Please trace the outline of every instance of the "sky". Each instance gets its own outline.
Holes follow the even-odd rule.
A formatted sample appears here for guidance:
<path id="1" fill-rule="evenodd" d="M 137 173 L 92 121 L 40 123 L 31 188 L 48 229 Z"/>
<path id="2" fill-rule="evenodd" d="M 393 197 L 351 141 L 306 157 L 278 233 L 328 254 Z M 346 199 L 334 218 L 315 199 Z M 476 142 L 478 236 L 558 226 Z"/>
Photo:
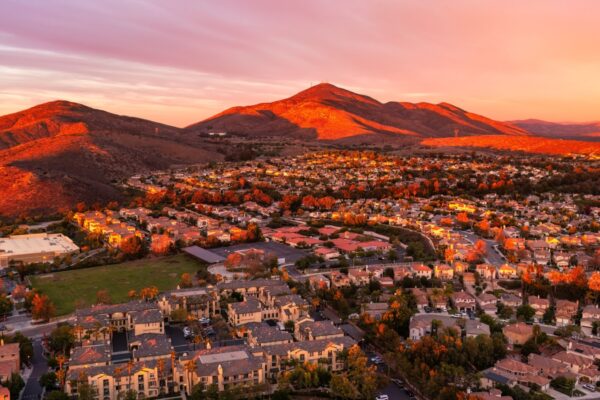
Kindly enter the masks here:
<path id="1" fill-rule="evenodd" d="M 121 114 L 137 116 L 184 127 L 233 106 L 253 104 L 285 98 L 318 82 L 328 82 L 384 101 L 445 102 L 499 120 L 535 118 L 564 122 L 600 121 L 600 0 L 530 0 L 526 1 L 496 0 L 306 0 L 296 1 L 266 0 L 171 1 L 131 0 L 0 0 L 0 114 L 7 114 L 50 100 L 63 99 Z"/>

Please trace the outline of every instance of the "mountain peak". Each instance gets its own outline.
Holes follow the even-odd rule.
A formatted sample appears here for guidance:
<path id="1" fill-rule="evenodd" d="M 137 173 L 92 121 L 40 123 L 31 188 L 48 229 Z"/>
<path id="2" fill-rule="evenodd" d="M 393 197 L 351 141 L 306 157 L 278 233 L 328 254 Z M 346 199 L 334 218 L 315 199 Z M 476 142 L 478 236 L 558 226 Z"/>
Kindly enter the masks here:
<path id="1" fill-rule="evenodd" d="M 270 103 L 263 103 L 250 106 L 233 107 L 199 123 L 191 125 L 186 129 L 200 133 L 210 132 L 216 130 L 249 136 L 286 136 L 324 140 L 334 140 L 366 135 L 396 135 L 416 137 L 435 137 L 454 136 L 457 131 L 462 135 L 484 135 L 488 134 L 527 135 L 525 131 L 506 123 L 496 121 L 468 112 L 448 103 L 433 104 L 423 103 L 389 102 L 384 104 L 370 97 L 341 88 L 330 83 L 321 83 L 304 90 L 288 98 Z"/>

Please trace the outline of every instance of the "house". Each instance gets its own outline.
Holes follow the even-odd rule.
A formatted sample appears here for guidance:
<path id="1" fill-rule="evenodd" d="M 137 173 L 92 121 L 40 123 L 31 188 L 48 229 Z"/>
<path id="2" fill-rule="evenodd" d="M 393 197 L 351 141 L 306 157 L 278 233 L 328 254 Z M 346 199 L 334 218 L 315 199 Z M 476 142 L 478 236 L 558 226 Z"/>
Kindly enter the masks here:
<path id="1" fill-rule="evenodd" d="M 374 303 L 366 303 L 361 305 L 361 314 L 365 314 L 376 320 L 380 320 L 383 314 L 389 310 L 389 303 Z"/>
<path id="2" fill-rule="evenodd" d="M 436 278 L 447 281 L 448 280 L 452 280 L 454 276 L 454 270 L 449 266 L 445 264 L 439 264 L 441 265 L 436 265 L 434 268 L 434 274 Z"/>
<path id="3" fill-rule="evenodd" d="M 584 307 L 582 312 L 582 316 L 580 325 L 583 332 L 588 335 L 592 335 L 592 331 L 594 326 L 594 322 L 600 323 L 600 308 L 595 305 L 589 305 Z"/>
<path id="4" fill-rule="evenodd" d="M 412 267 L 412 271 L 415 276 L 419 278 L 422 278 L 431 279 L 432 275 L 432 269 L 429 267 L 423 264 L 417 264 Z"/>
<path id="5" fill-rule="evenodd" d="M 316 290 L 321 289 L 329 289 L 331 286 L 331 282 L 325 275 L 321 274 L 316 274 L 318 275 L 311 275 L 308 279 L 310 284 L 312 288 Z"/>
<path id="6" fill-rule="evenodd" d="M 371 278 L 371 273 L 368 271 L 361 268 L 353 268 L 348 270 L 348 277 L 351 283 L 355 284 L 357 286 L 361 286 L 366 285 L 370 282 Z"/>
<path id="7" fill-rule="evenodd" d="M 468 312 L 466 311 L 474 312 L 476 307 L 476 299 L 470 294 L 466 292 L 462 291 L 460 292 L 456 292 L 451 295 L 451 299 L 453 306 L 461 312 Z"/>
<path id="8" fill-rule="evenodd" d="M 245 345 L 202 349 L 184 356 L 178 360 L 179 367 L 175 369 L 175 380 L 182 383 L 185 391 L 189 396 L 193 387 L 198 384 L 209 386 L 214 385 L 219 392 L 231 387 L 244 385 L 255 386 L 263 384 L 266 378 L 267 365 L 264 355 L 256 352 L 251 348 Z M 266 348 L 269 349 L 281 345 L 275 345 Z"/>
<path id="9" fill-rule="evenodd" d="M 326 260 L 331 260 L 339 258 L 341 254 L 340 253 L 339 251 L 333 248 L 321 247 L 319 247 L 314 250 L 315 255 L 322 257 Z"/>
<path id="10" fill-rule="evenodd" d="M 490 264 L 485 263 L 483 264 L 478 264 L 476 267 L 476 271 L 482 279 L 487 280 L 492 280 L 496 278 L 497 274 L 496 267 Z"/>
<path id="11" fill-rule="evenodd" d="M 339 357 L 342 352 L 356 344 L 354 340 L 347 336 L 330 339 L 304 341 L 270 346 L 265 349 L 268 370 L 275 376 L 281 371 L 294 368 L 290 361 L 294 360 L 301 363 L 309 363 L 315 365 L 320 365 L 328 370 L 333 371 L 343 370 L 345 366 L 343 359 Z"/>
<path id="12" fill-rule="evenodd" d="M 512 279 L 517 278 L 517 269 L 507 264 L 503 264 L 498 270 L 498 278 L 501 279 Z"/>
<path id="13" fill-rule="evenodd" d="M 20 372 L 20 360 L 19 343 L 5 343 L 3 338 L 0 341 L 0 378 L 4 381 L 10 378 L 11 374 Z"/>
<path id="14" fill-rule="evenodd" d="M 329 277 L 331 281 L 331 285 L 334 289 L 335 288 L 347 287 L 351 285 L 350 279 L 347 275 L 342 273 L 338 271 L 332 271 L 329 273 Z"/>
<path id="15" fill-rule="evenodd" d="M 458 324 L 458 319 L 449 316 L 426 314 L 417 314 L 410 318 L 409 329 L 409 338 L 414 341 L 419 340 L 432 331 L 434 321 L 442 327 L 456 329 L 460 334 L 461 328 Z"/>
<path id="16" fill-rule="evenodd" d="M 537 321 L 541 321 L 545 313 L 550 306 L 550 301 L 547 299 L 541 298 L 538 296 L 528 296 L 528 302 L 529 306 L 535 310 L 535 318 Z"/>
<path id="17" fill-rule="evenodd" d="M 497 304 L 498 300 L 495 296 L 490 293 L 483 293 L 477 297 L 477 304 L 482 311 L 489 315 L 494 315 L 497 310 Z"/>
<path id="18" fill-rule="evenodd" d="M 295 324 L 294 329 L 294 335 L 298 341 L 311 340 L 319 340 L 339 338 L 344 336 L 344 332 L 330 321 L 315 321 L 308 319 Z"/>
<path id="19" fill-rule="evenodd" d="M 518 296 L 514 294 L 510 293 L 505 293 L 501 295 L 500 300 L 501 303 L 508 307 L 515 308 L 519 307 L 523 304 L 523 300 Z"/>
<path id="20" fill-rule="evenodd" d="M 567 300 L 556 300 L 556 326 L 564 326 L 572 324 L 573 320 L 577 313 L 579 304 L 578 301 L 574 302 Z"/>
<path id="21" fill-rule="evenodd" d="M 527 340 L 533 336 L 533 328 L 532 326 L 522 322 L 507 325 L 503 328 L 503 332 L 506 337 L 510 346 L 517 345 L 523 345 Z"/>

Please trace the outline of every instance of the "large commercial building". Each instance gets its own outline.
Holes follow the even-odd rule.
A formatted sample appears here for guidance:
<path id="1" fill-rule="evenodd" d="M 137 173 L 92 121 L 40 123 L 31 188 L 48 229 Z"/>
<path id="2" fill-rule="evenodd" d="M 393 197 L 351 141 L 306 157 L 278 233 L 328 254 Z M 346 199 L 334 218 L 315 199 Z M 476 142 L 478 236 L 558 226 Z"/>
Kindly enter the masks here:
<path id="1" fill-rule="evenodd" d="M 37 234 L 32 234 L 11 236 L 4 238 L 0 238 L 0 268 L 7 268 L 12 263 L 23 263 L 25 264 L 43 262 L 52 262 L 55 257 L 59 257 L 78 252 L 79 248 L 71 239 L 61 234 L 56 234 L 41 233 Z"/>

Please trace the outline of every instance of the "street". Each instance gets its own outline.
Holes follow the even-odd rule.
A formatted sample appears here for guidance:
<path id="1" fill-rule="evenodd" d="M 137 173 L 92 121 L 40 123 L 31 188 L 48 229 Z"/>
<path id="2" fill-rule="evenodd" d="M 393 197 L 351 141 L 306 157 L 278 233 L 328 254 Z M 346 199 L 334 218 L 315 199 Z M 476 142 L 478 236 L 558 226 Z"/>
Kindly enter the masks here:
<path id="1" fill-rule="evenodd" d="M 486 244 L 487 248 L 487 253 L 485 258 L 487 263 L 497 266 L 503 265 L 507 262 L 504 257 L 497 248 L 497 242 L 493 240 L 483 238 L 472 232 L 464 231 L 459 231 L 459 233 L 472 243 L 474 243 L 479 240 L 483 240 Z"/>
<path id="2" fill-rule="evenodd" d="M 39 384 L 39 378 L 48 371 L 47 362 L 43 355 L 43 350 L 40 339 L 35 339 L 33 342 L 33 353 L 32 364 L 33 370 L 27 382 L 21 399 L 24 400 L 29 400 L 38 399 L 41 397 L 42 389 Z"/>

